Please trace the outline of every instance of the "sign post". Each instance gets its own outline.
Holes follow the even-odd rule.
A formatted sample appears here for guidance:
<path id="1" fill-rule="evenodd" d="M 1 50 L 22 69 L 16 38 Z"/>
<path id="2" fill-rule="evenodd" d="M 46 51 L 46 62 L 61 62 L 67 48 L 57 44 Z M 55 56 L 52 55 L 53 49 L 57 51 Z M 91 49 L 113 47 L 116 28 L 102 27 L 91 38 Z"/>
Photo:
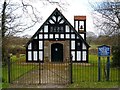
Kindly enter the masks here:
<path id="1" fill-rule="evenodd" d="M 107 57 L 107 76 L 106 80 L 109 81 L 110 69 L 110 59 L 111 58 Z"/>
<path id="2" fill-rule="evenodd" d="M 98 57 L 98 80 L 99 82 L 101 78 L 100 67 L 100 57 Z"/>
<path id="3" fill-rule="evenodd" d="M 100 46 L 98 48 L 98 81 L 102 80 L 101 79 L 101 72 L 100 61 L 100 57 L 107 57 L 107 62 L 106 66 L 107 70 L 106 75 L 106 77 L 107 75 L 106 80 L 109 81 L 110 69 L 110 46 L 104 45 Z"/>

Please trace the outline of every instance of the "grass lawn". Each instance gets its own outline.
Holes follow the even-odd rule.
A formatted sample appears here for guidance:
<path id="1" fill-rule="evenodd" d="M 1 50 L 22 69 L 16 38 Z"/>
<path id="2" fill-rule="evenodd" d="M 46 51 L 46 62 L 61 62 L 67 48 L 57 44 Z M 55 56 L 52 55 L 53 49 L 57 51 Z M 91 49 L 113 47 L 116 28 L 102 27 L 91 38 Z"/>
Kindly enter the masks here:
<path id="1" fill-rule="evenodd" d="M 77 67 L 73 65 L 73 84 L 72 84 L 68 87 L 72 88 L 76 88 L 74 87 L 79 88 L 117 88 L 118 86 L 118 70 L 114 68 L 111 69 L 110 76 L 110 81 L 106 81 L 106 80 L 103 70 L 101 70 L 101 80 L 102 81 L 98 82 L 98 70 L 97 66 L 81 66 Z"/>
<path id="2" fill-rule="evenodd" d="M 26 65 L 28 66 L 22 65 L 23 66 L 14 64 L 13 66 L 12 64 L 11 72 L 12 70 L 11 75 L 11 80 L 13 81 L 25 74 L 35 68 L 35 66 L 33 65 Z M 8 79 L 8 73 L 7 75 L 8 69 L 7 68 L 9 67 L 5 67 L 1 70 L 3 70 L 2 73 L 3 73 L 3 77 L 2 78 L 4 79 L 4 83 L 2 85 L 3 89 L 4 88 L 9 86 Z"/>
<path id="3" fill-rule="evenodd" d="M 11 68 L 11 74 L 10 72 L 11 76 L 12 77 L 10 77 L 13 82 L 15 80 L 26 73 L 36 67 L 35 66 L 34 64 L 27 64 L 25 65 L 20 63 L 23 62 L 25 60 L 25 56 L 20 56 L 22 57 L 18 58 L 16 56 L 12 56 L 14 57 L 11 57 L 11 63 L 12 61 Z M 9 86 L 8 79 L 8 68 L 9 67 L 5 66 L 3 67 L 2 68 L 2 76 L 3 84 L 1 84 L 3 88 L 5 88 Z"/>
<path id="4" fill-rule="evenodd" d="M 105 58 L 101 58 L 101 80 L 102 81 L 98 82 L 98 61 L 97 63 L 98 58 L 97 55 L 89 55 L 89 64 L 91 65 L 85 64 L 83 65 L 73 64 L 73 84 L 72 84 L 68 87 L 73 88 L 117 88 L 118 86 L 118 81 L 119 77 L 118 75 L 120 74 L 118 74 L 120 71 L 118 68 L 115 68 L 111 67 L 110 70 L 110 77 L 109 81 L 106 81 L 105 75 L 104 71 L 107 59 Z M 109 61 L 112 62 L 112 61 L 113 60 Z"/>
<path id="5" fill-rule="evenodd" d="M 119 86 L 118 87 L 118 82 L 117 81 L 115 82 L 110 82 L 104 81 L 106 82 L 84 82 L 74 83 L 69 86 L 69 88 L 118 88 Z"/>

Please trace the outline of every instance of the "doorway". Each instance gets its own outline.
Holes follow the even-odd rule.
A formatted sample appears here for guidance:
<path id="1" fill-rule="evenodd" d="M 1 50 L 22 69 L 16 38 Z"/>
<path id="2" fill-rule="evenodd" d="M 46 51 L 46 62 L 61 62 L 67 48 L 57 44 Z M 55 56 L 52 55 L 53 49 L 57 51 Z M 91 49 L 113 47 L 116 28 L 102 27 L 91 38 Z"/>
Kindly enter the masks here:
<path id="1" fill-rule="evenodd" d="M 63 44 L 57 43 L 55 43 L 51 45 L 51 61 L 54 62 L 63 62 Z"/>

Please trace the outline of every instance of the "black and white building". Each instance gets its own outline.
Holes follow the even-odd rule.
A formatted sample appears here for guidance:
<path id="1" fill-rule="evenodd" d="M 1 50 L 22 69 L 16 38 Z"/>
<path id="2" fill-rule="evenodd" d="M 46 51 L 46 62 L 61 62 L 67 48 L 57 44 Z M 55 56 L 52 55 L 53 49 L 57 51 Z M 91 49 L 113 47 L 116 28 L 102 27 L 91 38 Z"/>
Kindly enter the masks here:
<path id="1" fill-rule="evenodd" d="M 32 37 L 27 44 L 26 49 L 26 61 L 29 62 L 68 62 L 70 59 L 71 55 L 73 56 L 72 59 L 73 62 L 88 62 L 88 52 L 89 46 L 86 42 L 86 16 L 75 16 L 74 19 L 74 28 L 69 22 L 58 9 L 55 9 L 53 12 L 43 24 Z"/>

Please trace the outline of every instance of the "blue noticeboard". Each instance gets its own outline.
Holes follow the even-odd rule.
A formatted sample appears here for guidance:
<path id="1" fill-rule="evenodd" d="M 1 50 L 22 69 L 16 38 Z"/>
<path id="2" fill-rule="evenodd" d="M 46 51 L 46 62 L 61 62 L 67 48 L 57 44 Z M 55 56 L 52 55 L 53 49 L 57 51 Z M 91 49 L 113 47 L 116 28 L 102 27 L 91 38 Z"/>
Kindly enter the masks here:
<path id="1" fill-rule="evenodd" d="M 110 56 L 110 47 L 105 45 L 101 45 L 103 46 L 99 46 L 98 49 L 98 56 Z"/>

